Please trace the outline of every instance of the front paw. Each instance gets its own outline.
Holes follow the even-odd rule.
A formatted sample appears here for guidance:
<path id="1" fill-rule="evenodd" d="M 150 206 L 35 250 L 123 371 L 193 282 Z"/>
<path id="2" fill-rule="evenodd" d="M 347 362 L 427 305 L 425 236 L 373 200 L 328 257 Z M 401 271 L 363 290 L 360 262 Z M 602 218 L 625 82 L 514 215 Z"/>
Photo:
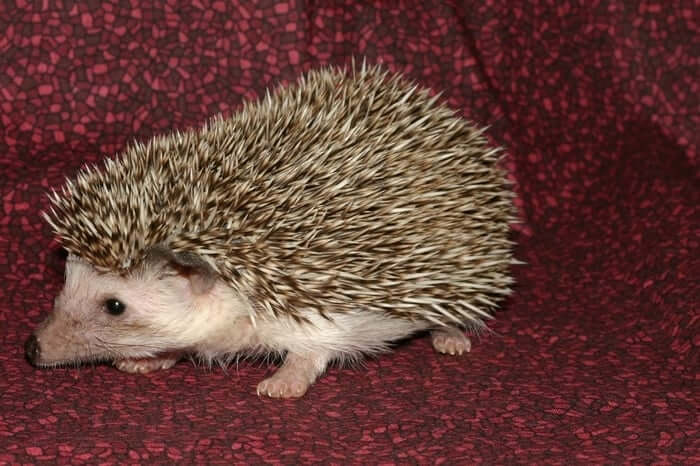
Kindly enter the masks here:
<path id="1" fill-rule="evenodd" d="M 258 396 L 267 396 L 273 398 L 298 398 L 304 395 L 311 384 L 306 380 L 299 378 L 276 377 L 274 375 L 259 383 L 257 387 L 257 392 Z"/>
<path id="2" fill-rule="evenodd" d="M 125 359 L 113 361 L 116 368 L 124 372 L 145 374 L 157 370 L 164 370 L 173 367 L 178 360 L 174 358 L 153 358 L 149 359 Z"/>

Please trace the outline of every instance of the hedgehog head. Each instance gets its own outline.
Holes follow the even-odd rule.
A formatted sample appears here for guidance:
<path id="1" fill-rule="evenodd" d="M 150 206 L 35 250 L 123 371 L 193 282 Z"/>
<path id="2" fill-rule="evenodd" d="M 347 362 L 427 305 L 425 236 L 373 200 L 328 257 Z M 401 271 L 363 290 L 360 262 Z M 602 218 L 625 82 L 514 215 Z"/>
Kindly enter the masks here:
<path id="1" fill-rule="evenodd" d="M 32 354 L 32 362 L 39 366 L 53 366 L 84 361 L 107 360 L 119 361 L 159 357 L 180 352 L 209 340 L 224 327 L 223 322 L 234 319 L 237 311 L 244 320 L 245 307 L 217 277 L 208 265 L 192 254 L 176 254 L 163 248 L 152 248 L 140 264 L 120 273 L 100 271 L 86 261 L 71 254 L 67 259 L 65 284 L 55 301 L 53 311 L 35 333 L 36 341 L 41 341 L 41 349 Z"/>

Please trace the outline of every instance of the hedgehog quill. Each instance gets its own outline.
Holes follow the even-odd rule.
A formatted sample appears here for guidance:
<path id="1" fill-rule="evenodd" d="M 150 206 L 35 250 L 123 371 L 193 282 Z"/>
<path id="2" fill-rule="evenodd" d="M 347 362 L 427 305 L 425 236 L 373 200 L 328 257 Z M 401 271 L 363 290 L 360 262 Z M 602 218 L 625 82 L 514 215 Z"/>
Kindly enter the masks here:
<path id="1" fill-rule="evenodd" d="M 51 196 L 51 206 L 43 215 L 68 253 L 64 287 L 55 300 L 54 310 L 25 343 L 26 356 L 35 366 L 48 367 L 97 360 L 112 361 L 119 370 L 138 373 L 170 368 L 186 354 L 206 362 L 226 364 L 241 355 L 281 355 L 282 365 L 256 387 L 259 395 L 287 398 L 302 396 L 332 361 L 346 362 L 389 349 L 393 342 L 427 330 L 437 351 L 460 356 L 472 347 L 465 331 L 479 331 L 511 289 L 513 257 L 509 229 L 515 218 L 512 190 L 500 165 L 501 150 L 489 146 L 482 130 L 471 125 L 424 89 L 377 67 L 315 70 L 258 101 L 247 103 L 230 118 L 215 117 L 200 129 L 156 137 L 144 144 L 137 143 L 99 167 L 86 167 Z"/>

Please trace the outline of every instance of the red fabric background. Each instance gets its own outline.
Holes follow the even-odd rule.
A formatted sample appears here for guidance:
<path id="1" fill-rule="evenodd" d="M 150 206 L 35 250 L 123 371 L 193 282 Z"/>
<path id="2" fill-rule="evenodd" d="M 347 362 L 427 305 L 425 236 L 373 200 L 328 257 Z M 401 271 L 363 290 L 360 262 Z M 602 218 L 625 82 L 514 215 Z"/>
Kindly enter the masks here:
<path id="1" fill-rule="evenodd" d="M 98 2 L 17 0 L 0 3 L 0 345 L 0 463 L 58 461 L 69 463 L 202 461 L 239 462 L 331 460 L 337 462 L 556 463 L 649 462 L 687 464 L 700 462 L 698 403 L 700 177 L 698 173 L 700 43 L 698 1 L 602 1 L 326 2 L 122 1 Z M 452 106 L 480 124 L 490 124 L 489 138 L 507 148 L 526 223 L 516 234 L 518 257 L 529 264 L 515 269 L 519 288 L 492 326 L 496 333 L 477 341 L 469 357 L 457 359 L 434 354 L 427 338 L 416 339 L 359 369 L 332 370 L 299 401 L 257 399 L 254 388 L 268 368 L 245 365 L 223 372 L 180 364 L 170 371 L 143 376 L 123 374 L 107 366 L 40 371 L 23 361 L 22 342 L 49 310 L 62 280 L 62 263 L 39 211 L 47 205 L 45 192 L 82 164 L 122 149 L 127 142 L 172 129 L 198 125 L 217 112 L 229 113 L 270 86 L 295 79 L 303 71 L 322 64 L 349 62 L 354 57 L 383 64 L 441 92 Z"/>

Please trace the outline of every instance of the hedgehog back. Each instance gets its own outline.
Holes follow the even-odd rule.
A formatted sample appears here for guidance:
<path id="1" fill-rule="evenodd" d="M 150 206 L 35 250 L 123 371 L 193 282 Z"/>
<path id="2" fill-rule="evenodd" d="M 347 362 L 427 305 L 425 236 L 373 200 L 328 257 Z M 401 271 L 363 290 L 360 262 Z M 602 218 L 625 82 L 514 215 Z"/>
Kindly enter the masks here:
<path id="1" fill-rule="evenodd" d="M 509 223 L 513 221 L 512 193 L 498 163 L 500 151 L 489 146 L 481 131 L 402 77 L 371 68 L 354 71 L 324 70 L 309 73 L 295 85 L 280 89 L 260 101 L 248 103 L 232 117 L 213 119 L 201 129 L 156 137 L 145 144 L 135 144 L 100 167 L 85 168 L 52 197 L 52 208 L 46 216 L 65 248 L 101 269 L 127 273 L 141 263 L 151 247 L 164 245 L 176 251 L 195 253 L 206 259 L 225 281 L 247 297 L 262 315 L 289 315 L 301 319 L 308 312 L 351 312 L 361 309 L 402 318 L 428 320 L 437 325 L 479 326 L 498 301 L 510 292 L 511 243 L 508 239 Z"/>

